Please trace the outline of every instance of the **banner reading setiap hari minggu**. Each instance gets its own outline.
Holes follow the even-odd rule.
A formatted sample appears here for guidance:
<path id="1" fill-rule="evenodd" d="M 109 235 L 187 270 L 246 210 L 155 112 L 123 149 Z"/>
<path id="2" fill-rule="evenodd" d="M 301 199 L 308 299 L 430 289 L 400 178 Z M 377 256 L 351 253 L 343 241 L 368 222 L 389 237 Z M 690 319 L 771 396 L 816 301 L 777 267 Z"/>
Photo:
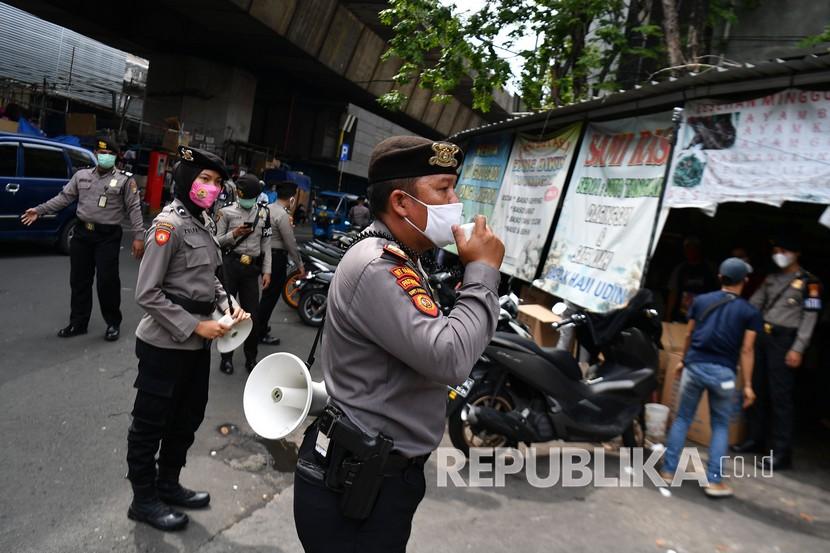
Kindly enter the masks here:
<path id="1" fill-rule="evenodd" d="M 529 281 L 533 279 L 541 261 L 540 257 L 554 216 L 561 199 L 561 192 L 580 132 L 580 124 L 576 124 L 543 139 L 519 135 L 515 139 L 490 225 L 495 233 L 505 242 L 505 257 L 500 271 L 521 279 Z"/>
<path id="2" fill-rule="evenodd" d="M 503 178 L 513 139 L 512 134 L 501 134 L 492 136 L 477 137 L 472 140 L 466 152 L 465 159 L 455 190 L 459 199 L 463 204 L 463 223 L 471 222 L 474 216 L 480 214 L 490 220 Z"/>
<path id="3" fill-rule="evenodd" d="M 785 200 L 826 204 L 830 202 L 830 91 L 787 90 L 764 97 L 735 103 L 725 103 L 708 100 L 688 102 L 685 109 L 685 120 L 680 130 L 665 201 L 666 207 L 696 207 L 713 214 L 719 203 L 750 201 L 780 206 Z"/>
<path id="4" fill-rule="evenodd" d="M 590 124 L 586 131 L 565 198 L 563 208 L 540 281 L 534 283 L 549 292 L 575 304 L 596 312 L 604 312 L 623 306 L 639 288 L 664 177 L 671 150 L 669 137 L 672 129 L 670 113 L 652 116 Z"/>

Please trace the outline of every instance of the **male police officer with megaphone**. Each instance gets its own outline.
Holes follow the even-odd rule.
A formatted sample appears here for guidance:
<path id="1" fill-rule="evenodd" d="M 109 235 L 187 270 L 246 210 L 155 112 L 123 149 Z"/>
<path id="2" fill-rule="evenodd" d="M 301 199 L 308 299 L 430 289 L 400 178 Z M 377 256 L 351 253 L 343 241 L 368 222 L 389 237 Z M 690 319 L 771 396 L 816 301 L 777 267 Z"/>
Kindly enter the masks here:
<path id="1" fill-rule="evenodd" d="M 330 405 L 309 429 L 301 446 L 295 481 L 294 514 L 298 534 L 306 552 L 353 551 L 404 551 L 410 534 L 412 518 L 425 492 L 423 465 L 443 436 L 447 385 L 463 383 L 495 332 L 499 310 L 497 291 L 504 244 L 489 230 L 483 217 L 478 217 L 469 241 L 459 227 L 462 209 L 454 190 L 463 154 L 457 145 L 410 136 L 389 138 L 376 146 L 369 165 L 370 203 L 376 220 L 342 258 L 331 285 L 320 355 Z M 454 309 L 445 317 L 435 303 L 418 256 L 428 250 L 455 242 L 466 271 Z"/>

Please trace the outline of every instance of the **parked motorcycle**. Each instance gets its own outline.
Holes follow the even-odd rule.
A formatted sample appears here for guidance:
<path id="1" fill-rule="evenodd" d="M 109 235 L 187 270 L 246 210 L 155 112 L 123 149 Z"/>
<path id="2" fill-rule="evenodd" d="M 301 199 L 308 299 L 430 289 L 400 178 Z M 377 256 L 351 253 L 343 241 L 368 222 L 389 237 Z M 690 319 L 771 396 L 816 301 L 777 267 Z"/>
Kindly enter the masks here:
<path id="1" fill-rule="evenodd" d="M 449 435 L 454 446 L 467 455 L 470 447 L 516 447 L 519 442 L 530 443 L 554 440 L 599 442 L 622 436 L 625 447 L 637 446 L 635 427 L 642 420 L 644 404 L 656 388 L 655 371 L 658 365 L 658 348 L 661 326 L 658 314 L 652 307 L 652 295 L 646 290 L 640 290 L 625 308 L 605 314 L 578 312 L 554 326 L 560 328 L 574 326 L 579 345 L 589 353 L 591 379 L 584 379 L 577 360 L 568 351 L 540 347 L 530 339 L 509 333 L 497 332 L 465 383 L 449 391 L 448 418 Z"/>
<path id="2" fill-rule="evenodd" d="M 314 270 L 308 272 L 305 278 L 301 279 L 297 285 L 297 291 L 299 295 L 298 313 L 303 323 L 314 327 L 318 327 L 322 325 L 325 317 L 327 304 L 327 296 L 331 281 L 334 275 L 334 270 Z"/>

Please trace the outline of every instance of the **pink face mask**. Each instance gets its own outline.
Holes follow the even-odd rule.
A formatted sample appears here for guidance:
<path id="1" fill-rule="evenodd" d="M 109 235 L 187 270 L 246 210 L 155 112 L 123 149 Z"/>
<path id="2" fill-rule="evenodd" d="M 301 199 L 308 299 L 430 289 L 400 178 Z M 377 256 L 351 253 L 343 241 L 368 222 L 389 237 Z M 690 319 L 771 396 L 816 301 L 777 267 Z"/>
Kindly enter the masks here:
<path id="1" fill-rule="evenodd" d="M 198 180 L 194 180 L 190 188 L 189 197 L 195 205 L 206 210 L 214 203 L 221 191 L 220 187 L 213 184 L 202 182 Z"/>

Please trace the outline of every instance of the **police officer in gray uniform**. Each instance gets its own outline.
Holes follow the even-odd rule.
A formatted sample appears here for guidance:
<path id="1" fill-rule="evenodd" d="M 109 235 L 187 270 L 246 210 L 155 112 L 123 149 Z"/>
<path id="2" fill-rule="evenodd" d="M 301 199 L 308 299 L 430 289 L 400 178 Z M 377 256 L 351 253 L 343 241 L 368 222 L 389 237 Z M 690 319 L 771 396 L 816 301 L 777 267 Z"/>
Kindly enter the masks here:
<path id="1" fill-rule="evenodd" d="M 299 278 L 303 278 L 305 274 L 305 268 L 299 252 L 291 221 L 291 210 L 293 209 L 297 185 L 289 180 L 277 184 L 276 189 L 278 200 L 268 205 L 271 220 L 272 232 L 271 238 L 272 266 L 271 284 L 263 290 L 258 316 L 260 337 L 262 343 L 274 346 L 280 344 L 280 339 L 269 334 L 269 321 L 286 281 L 287 262 L 289 256 L 299 271 Z"/>
<path id="2" fill-rule="evenodd" d="M 211 501 L 208 492 L 195 492 L 180 485 L 179 476 L 195 434 L 203 419 L 207 401 L 210 366 L 210 340 L 224 335 L 229 328 L 212 319 L 215 309 L 228 312 L 228 299 L 216 272 L 222 261 L 212 229 L 212 223 L 204 212 L 215 201 L 226 173 L 221 159 L 212 153 L 180 146 L 181 159 L 174 170 L 174 201 L 156 217 L 146 237 L 146 253 L 139 269 L 135 296 L 138 304 L 145 312 L 136 331 L 136 351 L 139 361 L 135 386 L 137 390 L 128 437 L 127 459 L 128 476 L 135 494 L 127 516 L 162 530 L 177 530 L 187 525 L 188 517 L 170 506 L 192 508 L 205 507 Z M 234 318 L 237 322 L 249 316 L 234 304 Z"/>
<path id="3" fill-rule="evenodd" d="M 115 170 L 117 145 L 108 138 L 99 138 L 96 142 L 97 167 L 78 170 L 57 196 L 25 212 L 22 218 L 23 224 L 30 225 L 40 216 L 57 212 L 77 200 L 77 216 L 79 220 L 70 243 L 70 270 L 71 304 L 70 324 L 58 332 L 58 337 L 72 337 L 86 333 L 92 309 L 92 284 L 97 271 L 97 292 L 102 314 L 107 326 L 104 339 L 111 341 L 119 339 L 122 316 L 120 309 L 121 291 L 119 272 L 119 255 L 122 232 L 121 223 L 126 212 L 129 216 L 133 235 L 132 253 L 135 258 L 141 258 L 144 247 L 144 234 L 138 187 L 131 173 Z"/>
<path id="4" fill-rule="evenodd" d="M 771 418 L 772 456 L 763 458 L 759 463 L 765 469 L 782 470 L 791 466 L 794 401 L 795 372 L 801 365 L 804 352 L 808 346 L 821 309 L 821 283 L 815 276 L 801 267 L 799 261 L 801 247 L 791 236 L 773 241 L 773 261 L 782 271 L 768 276 L 750 299 L 750 303 L 761 311 L 764 321 L 763 331 L 759 335 L 756 350 L 756 361 L 752 385 L 757 395 L 757 402 L 749 413 L 749 436 L 747 441 L 733 448 L 737 452 L 766 452 L 766 435 Z"/>
<path id="5" fill-rule="evenodd" d="M 343 257 L 332 280 L 321 344 L 321 363 L 330 400 L 326 411 L 308 430 L 302 445 L 296 472 L 294 500 L 295 525 L 306 552 L 351 551 L 404 552 L 415 512 L 425 492 L 423 465 L 443 437 L 447 386 L 463 382 L 495 332 L 499 310 L 497 291 L 504 246 L 479 216 L 469 242 L 459 227 L 462 209 L 454 190 L 462 155 L 458 145 L 409 136 L 388 138 L 374 148 L 369 167 L 370 201 L 376 220 Z M 437 308 L 418 257 L 423 252 L 455 241 L 466 272 L 454 307 L 447 317 Z"/>
<path id="6" fill-rule="evenodd" d="M 220 210 L 217 226 L 217 238 L 223 250 L 223 281 L 229 294 L 239 297 L 239 301 L 243 309 L 253 314 L 254 328 L 245 341 L 243 348 L 246 360 L 246 369 L 250 372 L 256 364 L 257 348 L 259 338 L 257 314 L 261 288 L 267 288 L 270 284 L 271 270 L 271 228 L 269 210 L 264 206 L 257 204 L 257 199 L 263 188 L 261 181 L 254 175 L 246 174 L 236 181 L 237 201 L 233 204 Z M 226 374 L 232 374 L 234 370 L 232 359 L 233 352 L 223 353 L 219 369 Z M 260 286 L 260 275 L 263 281 Z"/>

